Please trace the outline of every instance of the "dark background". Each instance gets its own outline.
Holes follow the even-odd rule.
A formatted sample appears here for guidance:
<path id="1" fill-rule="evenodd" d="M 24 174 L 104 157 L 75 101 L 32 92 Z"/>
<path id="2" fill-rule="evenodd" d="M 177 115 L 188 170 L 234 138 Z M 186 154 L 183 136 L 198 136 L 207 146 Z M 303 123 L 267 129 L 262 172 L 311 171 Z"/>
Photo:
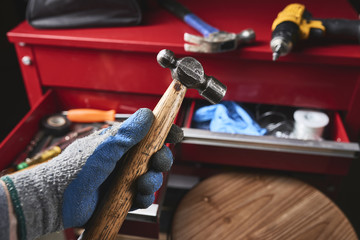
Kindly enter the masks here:
<path id="1" fill-rule="evenodd" d="M 2 141 L 15 125 L 19 122 L 29 109 L 29 105 L 26 94 L 14 46 L 7 41 L 6 33 L 13 28 L 25 18 L 25 14 L 26 0 L 1 0 L 0 5 L 0 75 L 1 84 L 0 91 L 0 105 L 1 109 L 0 120 L 0 141 Z"/>
<path id="2" fill-rule="evenodd" d="M 26 0 L 1 0 L 0 3 L 0 70 L 1 77 L 0 98 L 0 104 L 2 112 L 0 120 L 0 143 L 29 110 L 29 106 L 15 50 L 13 45 L 7 41 L 6 33 L 18 24 L 25 19 Z M 335 201 L 348 217 L 358 234 L 360 236 L 360 174 L 360 159 L 355 159 L 349 174 L 344 180 L 343 185 L 337 199 Z M 357 10 L 359 9 L 360 1 L 356 0 L 353 5 Z"/>

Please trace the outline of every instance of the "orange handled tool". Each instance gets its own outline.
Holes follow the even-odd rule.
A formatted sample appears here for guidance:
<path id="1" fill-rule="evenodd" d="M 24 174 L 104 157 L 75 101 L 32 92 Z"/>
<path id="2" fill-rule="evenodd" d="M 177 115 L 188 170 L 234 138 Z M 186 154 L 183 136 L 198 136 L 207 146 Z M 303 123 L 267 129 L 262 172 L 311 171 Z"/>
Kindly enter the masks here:
<path id="1" fill-rule="evenodd" d="M 82 123 L 98 122 L 113 121 L 117 118 L 127 118 L 132 114 L 117 114 L 116 115 L 115 110 L 106 110 L 108 111 L 95 109 L 85 108 L 81 108 L 77 109 L 70 109 L 72 110 L 62 112 L 62 114 L 66 115 L 68 119 L 72 122 L 84 122 Z"/>

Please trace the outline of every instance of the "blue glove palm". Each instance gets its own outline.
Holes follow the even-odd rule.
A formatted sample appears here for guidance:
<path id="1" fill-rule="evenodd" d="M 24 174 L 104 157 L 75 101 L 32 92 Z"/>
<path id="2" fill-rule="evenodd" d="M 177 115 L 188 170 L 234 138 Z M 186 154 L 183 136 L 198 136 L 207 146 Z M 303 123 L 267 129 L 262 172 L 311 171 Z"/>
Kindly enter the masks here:
<path id="1" fill-rule="evenodd" d="M 102 185 L 114 169 L 117 163 L 129 149 L 140 141 L 147 133 L 154 119 L 153 113 L 148 109 L 140 109 L 122 124 L 115 125 L 105 130 L 94 133 L 89 136 L 76 141 L 66 148 L 64 152 L 52 160 L 35 168 L 23 171 L 9 176 L 18 193 L 25 219 L 27 237 L 31 239 L 44 234 L 70 227 L 83 226 L 90 218 L 99 200 L 99 196 Z M 165 146 L 151 158 L 150 170 L 137 181 L 138 192 L 133 207 L 138 208 L 145 208 L 151 205 L 154 199 L 154 193 L 162 184 L 162 172 L 169 170 L 172 164 L 172 152 Z"/>

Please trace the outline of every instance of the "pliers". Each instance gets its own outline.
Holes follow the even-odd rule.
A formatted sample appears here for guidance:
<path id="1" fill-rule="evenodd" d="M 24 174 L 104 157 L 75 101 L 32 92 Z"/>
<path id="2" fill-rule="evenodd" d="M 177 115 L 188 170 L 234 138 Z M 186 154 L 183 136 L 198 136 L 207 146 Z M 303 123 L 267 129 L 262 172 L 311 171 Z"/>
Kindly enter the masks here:
<path id="1" fill-rule="evenodd" d="M 203 37 L 187 33 L 184 34 L 184 40 L 192 44 L 185 43 L 184 46 L 185 51 L 193 52 L 212 53 L 216 53 L 229 51 L 234 50 L 241 44 L 252 43 L 255 39 L 255 33 L 253 29 L 246 29 L 239 33 L 229 33 L 218 29 L 208 24 L 194 14 L 184 6 L 178 2 L 173 0 L 159 0 L 160 4 L 165 8 L 181 19 L 189 25 L 194 28 L 201 33 Z"/>

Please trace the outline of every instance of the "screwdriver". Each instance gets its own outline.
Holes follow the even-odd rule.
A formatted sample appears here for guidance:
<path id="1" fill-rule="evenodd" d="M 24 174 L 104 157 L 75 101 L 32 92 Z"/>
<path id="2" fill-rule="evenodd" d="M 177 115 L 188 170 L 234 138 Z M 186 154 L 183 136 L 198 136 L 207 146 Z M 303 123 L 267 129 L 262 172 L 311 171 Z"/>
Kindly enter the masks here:
<path id="1" fill-rule="evenodd" d="M 55 157 L 61 153 L 65 148 L 79 137 L 81 136 L 88 135 L 91 133 L 94 128 L 93 126 L 88 126 L 72 132 L 65 136 L 57 142 L 52 145 L 44 150 L 38 153 L 33 157 L 29 158 L 26 158 L 25 161 L 21 162 L 22 163 L 17 164 L 16 169 L 18 170 L 22 170 L 29 167 L 30 166 L 39 164 L 49 160 Z"/>
<path id="2" fill-rule="evenodd" d="M 113 121 L 116 119 L 123 119 L 127 118 L 131 116 L 131 114 L 117 114 L 116 115 L 115 110 L 102 110 L 86 108 L 81 108 L 77 109 L 72 109 L 67 111 L 63 111 L 62 114 L 67 116 L 68 119 L 72 122 L 84 122 L 82 123 L 100 122 Z"/>
<path id="3" fill-rule="evenodd" d="M 61 153 L 62 149 L 58 146 L 54 146 L 46 150 L 35 155 L 34 157 L 26 159 L 24 162 L 18 164 L 16 168 L 18 169 L 16 170 L 21 170 L 26 168 L 32 165 L 38 164 L 46 161 L 53 158 Z"/>

